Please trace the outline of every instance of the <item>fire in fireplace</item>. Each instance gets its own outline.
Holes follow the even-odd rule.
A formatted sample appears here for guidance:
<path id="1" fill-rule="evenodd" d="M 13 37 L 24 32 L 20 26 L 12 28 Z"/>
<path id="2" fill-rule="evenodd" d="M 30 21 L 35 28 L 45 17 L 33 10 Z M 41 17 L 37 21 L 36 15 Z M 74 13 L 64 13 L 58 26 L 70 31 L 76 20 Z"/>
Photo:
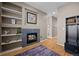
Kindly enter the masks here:
<path id="1" fill-rule="evenodd" d="M 27 36 L 27 44 L 34 42 L 38 41 L 37 40 L 37 33 L 28 33 Z"/>

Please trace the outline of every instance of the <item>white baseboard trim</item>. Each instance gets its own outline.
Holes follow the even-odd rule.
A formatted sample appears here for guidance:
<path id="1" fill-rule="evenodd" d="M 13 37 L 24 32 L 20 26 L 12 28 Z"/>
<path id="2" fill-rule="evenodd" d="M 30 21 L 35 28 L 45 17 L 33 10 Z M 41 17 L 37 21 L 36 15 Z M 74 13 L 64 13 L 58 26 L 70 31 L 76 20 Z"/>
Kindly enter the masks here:
<path id="1" fill-rule="evenodd" d="M 15 49 L 5 51 L 1 53 L 0 54 L 1 55 L 8 53 L 19 50 L 20 49 L 22 49 L 22 47 L 17 47 L 19 48 L 13 48 Z"/>
<path id="2" fill-rule="evenodd" d="M 47 38 L 52 39 L 56 38 L 55 39 L 58 37 L 47 37 Z"/>
<path id="3" fill-rule="evenodd" d="M 64 45 L 59 43 L 56 43 L 56 44 L 64 47 Z"/>
<path id="4" fill-rule="evenodd" d="M 39 41 L 42 42 L 48 39 L 44 39 L 44 40 Z"/>

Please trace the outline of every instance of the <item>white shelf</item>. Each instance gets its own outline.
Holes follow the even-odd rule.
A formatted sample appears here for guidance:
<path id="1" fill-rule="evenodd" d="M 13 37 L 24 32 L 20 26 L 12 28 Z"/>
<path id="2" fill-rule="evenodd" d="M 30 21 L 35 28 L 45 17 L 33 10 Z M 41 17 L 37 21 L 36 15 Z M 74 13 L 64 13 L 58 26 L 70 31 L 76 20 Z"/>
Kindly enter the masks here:
<path id="1" fill-rule="evenodd" d="M 23 40 L 13 40 L 15 41 L 11 41 L 7 43 L 1 43 L 1 45 L 5 45 L 14 43 L 22 41 Z"/>
<path id="2" fill-rule="evenodd" d="M 77 23 L 67 23 L 67 25 L 75 25 Z"/>
<path id="3" fill-rule="evenodd" d="M 20 34 L 4 34 L 2 35 L 0 36 L 11 36 L 22 35 Z"/>
<path id="4" fill-rule="evenodd" d="M 18 19 L 23 19 L 21 18 L 12 16 L 6 15 L 0 15 L 3 17 L 9 18 Z"/>
<path id="5" fill-rule="evenodd" d="M 1 7 L 2 9 L 12 13 L 17 13 L 15 14 L 19 13 L 17 14 L 22 14 L 22 12 L 11 9 L 5 7 Z"/>
<path id="6" fill-rule="evenodd" d="M 79 24 L 79 21 L 76 23 Z"/>
<path id="7" fill-rule="evenodd" d="M 6 24 L 2 23 L 2 27 L 13 27 L 17 28 L 22 27 L 22 25 L 16 24 Z"/>

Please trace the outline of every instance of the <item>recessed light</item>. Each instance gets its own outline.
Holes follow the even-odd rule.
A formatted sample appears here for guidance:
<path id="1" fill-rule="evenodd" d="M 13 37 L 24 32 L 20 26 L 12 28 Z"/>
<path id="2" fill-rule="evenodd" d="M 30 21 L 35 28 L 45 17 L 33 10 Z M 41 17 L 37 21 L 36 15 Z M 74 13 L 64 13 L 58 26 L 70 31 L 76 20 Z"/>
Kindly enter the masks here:
<path id="1" fill-rule="evenodd" d="M 53 16 L 55 13 L 57 12 L 53 12 Z"/>

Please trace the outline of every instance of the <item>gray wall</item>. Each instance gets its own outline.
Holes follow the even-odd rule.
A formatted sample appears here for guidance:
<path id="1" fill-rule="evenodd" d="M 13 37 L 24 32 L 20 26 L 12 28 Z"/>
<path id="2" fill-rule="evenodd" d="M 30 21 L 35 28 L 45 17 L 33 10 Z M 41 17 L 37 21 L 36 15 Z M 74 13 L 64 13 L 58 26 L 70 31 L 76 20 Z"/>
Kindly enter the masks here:
<path id="1" fill-rule="evenodd" d="M 58 9 L 57 20 L 57 35 L 58 43 L 64 45 L 64 43 L 66 39 L 65 40 L 66 36 L 66 32 L 65 34 L 66 30 L 65 25 L 66 25 L 65 21 L 67 17 L 69 17 L 79 15 L 79 3 L 75 2 L 76 3 L 70 3 Z"/>
<path id="2" fill-rule="evenodd" d="M 22 23 L 23 24 L 22 27 L 24 29 L 26 28 L 31 29 L 29 28 L 36 29 L 40 29 L 40 33 L 41 39 L 42 40 L 47 38 L 47 23 L 46 14 L 45 13 L 40 11 L 37 9 L 36 9 L 29 5 L 22 2 L 15 2 L 17 3 L 13 3 L 21 6 L 22 6 L 23 10 L 22 8 L 23 13 L 21 14 L 23 15 L 22 18 L 23 16 Z M 27 24 L 26 12 L 29 10 L 25 10 L 25 8 L 29 9 L 33 11 L 37 14 L 37 24 Z"/>

